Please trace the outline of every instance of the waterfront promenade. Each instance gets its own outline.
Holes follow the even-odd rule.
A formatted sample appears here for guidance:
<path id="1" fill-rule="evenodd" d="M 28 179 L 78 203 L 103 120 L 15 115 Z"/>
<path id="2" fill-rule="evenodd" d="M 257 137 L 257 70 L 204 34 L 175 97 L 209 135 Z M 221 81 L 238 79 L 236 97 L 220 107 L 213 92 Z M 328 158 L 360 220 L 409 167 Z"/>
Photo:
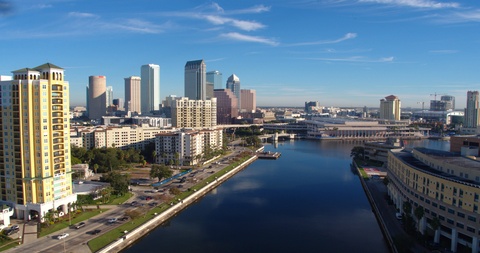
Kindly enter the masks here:
<path id="1" fill-rule="evenodd" d="M 394 205 L 390 205 L 387 200 L 388 195 L 387 188 L 382 179 L 371 179 L 365 180 L 359 173 L 362 186 L 371 205 L 380 227 L 389 246 L 392 253 L 402 252 L 401 249 L 394 243 L 402 243 L 409 240 L 413 246 L 409 250 L 413 253 L 425 253 L 430 251 L 421 245 L 415 242 L 415 239 L 405 232 L 400 221 L 396 217 L 396 210 Z M 405 244 L 400 246 L 406 246 Z"/>

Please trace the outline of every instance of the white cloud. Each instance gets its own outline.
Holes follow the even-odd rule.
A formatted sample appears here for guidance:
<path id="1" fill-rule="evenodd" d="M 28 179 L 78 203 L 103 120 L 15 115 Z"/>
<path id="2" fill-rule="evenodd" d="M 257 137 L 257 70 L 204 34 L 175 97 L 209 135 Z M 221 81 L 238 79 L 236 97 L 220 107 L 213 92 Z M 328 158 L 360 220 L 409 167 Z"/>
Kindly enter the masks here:
<path id="1" fill-rule="evenodd" d="M 274 40 L 257 36 L 253 36 L 241 34 L 236 32 L 232 32 L 228 33 L 225 33 L 220 35 L 220 37 L 238 41 L 252 42 L 265 44 L 273 46 L 277 46 L 278 44 L 279 43 Z"/>
<path id="2" fill-rule="evenodd" d="M 151 23 L 152 22 L 145 21 L 138 19 L 127 19 L 122 21 L 114 23 L 105 23 L 104 22 L 103 27 L 107 29 L 117 29 L 140 33 L 155 34 L 162 32 L 163 32 L 163 27 L 159 25 Z"/>
<path id="3" fill-rule="evenodd" d="M 213 24 L 217 25 L 230 24 L 233 26 L 242 30 L 249 31 L 254 31 L 266 27 L 263 24 L 253 21 L 238 20 L 236 19 L 228 18 L 216 15 L 198 15 L 199 18 L 203 18 Z"/>
<path id="4" fill-rule="evenodd" d="M 326 40 L 320 41 L 306 42 L 296 43 L 288 45 L 286 46 L 303 46 L 316 45 L 333 44 L 341 42 L 347 40 L 353 39 L 357 37 L 357 34 L 355 33 L 348 33 L 343 36 L 343 37 L 333 40 Z"/>
<path id="5" fill-rule="evenodd" d="M 68 13 L 69 18 L 70 17 L 81 18 L 95 18 L 99 16 L 96 15 L 91 13 L 75 12 L 72 12 Z"/>
<path id="6" fill-rule="evenodd" d="M 392 5 L 399 6 L 403 6 L 419 8 L 437 9 L 450 8 L 459 8 L 461 4 L 454 2 L 446 2 L 446 3 L 428 0 L 358 0 L 358 2 L 363 3 L 374 3 Z"/>
<path id="7" fill-rule="evenodd" d="M 259 5 L 257 5 L 252 7 L 244 9 L 234 10 L 227 12 L 230 14 L 241 14 L 258 13 L 266 12 L 270 11 L 271 7 L 269 6 Z"/>
<path id="8" fill-rule="evenodd" d="M 377 59 L 372 59 L 361 56 L 351 56 L 353 57 L 339 58 L 309 58 L 307 59 L 314 60 L 324 61 L 341 62 L 351 62 L 370 63 L 375 63 L 392 62 L 394 61 L 394 57 L 385 57 Z"/>

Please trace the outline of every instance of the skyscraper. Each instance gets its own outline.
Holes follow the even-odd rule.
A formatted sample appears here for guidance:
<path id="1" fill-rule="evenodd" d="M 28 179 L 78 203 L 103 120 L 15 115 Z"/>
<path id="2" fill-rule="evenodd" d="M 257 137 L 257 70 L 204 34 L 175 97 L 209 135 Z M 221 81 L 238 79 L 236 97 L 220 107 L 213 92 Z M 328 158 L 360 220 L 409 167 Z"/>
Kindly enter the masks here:
<path id="1" fill-rule="evenodd" d="M 89 84 L 87 88 L 87 109 L 88 117 L 93 120 L 97 120 L 101 118 L 106 115 L 106 106 L 107 102 L 106 97 L 106 76 L 89 76 Z"/>
<path id="2" fill-rule="evenodd" d="M 72 186 L 70 152 L 69 85 L 64 79 L 64 69 L 49 63 L 33 68 L 26 68 L 14 71 L 14 80 L 6 81 L 0 81 L 0 93 L 2 97 L 0 101 L 0 113 L 2 117 L 0 123 L 0 133 L 2 137 L 0 141 L 0 192 L 1 200 L 13 208 L 16 216 L 27 220 L 29 214 L 33 212 L 42 219 L 48 211 L 60 211 L 64 214 L 68 213 L 68 205 L 76 201 L 77 197 L 72 192 Z"/>
<path id="3" fill-rule="evenodd" d="M 202 58 L 202 60 L 188 61 L 185 66 L 185 78 L 184 82 L 185 96 L 193 100 L 206 100 L 206 65 Z"/>
<path id="4" fill-rule="evenodd" d="M 445 101 L 446 104 L 445 109 L 448 110 L 455 110 L 455 97 L 450 95 L 445 95 L 441 96 L 441 101 Z"/>
<path id="5" fill-rule="evenodd" d="M 141 110 L 142 114 L 148 114 L 152 111 L 158 111 L 160 107 L 161 102 L 160 97 L 160 66 L 153 64 L 149 64 L 141 66 Z"/>
<path id="6" fill-rule="evenodd" d="M 127 112 L 131 112 L 139 114 L 141 113 L 141 78 L 137 76 L 129 76 L 131 77 L 124 78 L 125 82 L 125 109 Z"/>
<path id="7" fill-rule="evenodd" d="M 108 107 L 112 105 L 113 105 L 113 87 L 111 86 L 107 86 L 106 89 L 106 107 Z"/>
<path id="8" fill-rule="evenodd" d="M 238 104 L 236 97 L 230 89 L 214 89 L 214 95 L 217 100 L 217 124 L 232 124 L 234 118 L 238 117 L 238 110 L 237 106 Z"/>
<path id="9" fill-rule="evenodd" d="M 222 74 L 220 71 L 216 70 L 212 71 L 210 71 L 206 73 L 206 78 L 207 82 L 212 83 L 213 83 L 214 87 L 214 89 L 222 89 L 223 82 L 222 79 Z"/>
<path id="10" fill-rule="evenodd" d="M 240 109 L 241 107 L 241 98 L 240 85 L 240 81 L 238 77 L 234 74 L 233 74 L 227 79 L 226 88 L 231 90 L 233 92 L 237 99 L 237 108 Z"/>
<path id="11" fill-rule="evenodd" d="M 256 91 L 254 90 L 246 89 L 242 89 L 241 92 L 241 103 L 240 103 L 242 107 L 241 110 L 243 112 L 255 112 L 256 108 Z"/>
<path id="12" fill-rule="evenodd" d="M 479 92 L 477 91 L 468 91 L 467 94 L 467 105 L 465 111 L 464 117 L 465 117 L 464 127 L 469 128 L 476 128 L 479 124 L 480 117 L 479 102 Z"/>
<path id="13" fill-rule="evenodd" d="M 318 109 L 320 105 L 318 101 L 307 101 L 309 102 L 305 102 L 305 110 L 304 108 L 305 113 L 310 113 L 314 110 L 317 110 Z"/>
<path id="14" fill-rule="evenodd" d="M 379 118 L 381 119 L 394 120 L 400 120 L 401 112 L 401 103 L 398 97 L 394 96 L 395 95 L 392 95 L 385 97 L 385 99 L 381 99 L 380 102 Z"/>

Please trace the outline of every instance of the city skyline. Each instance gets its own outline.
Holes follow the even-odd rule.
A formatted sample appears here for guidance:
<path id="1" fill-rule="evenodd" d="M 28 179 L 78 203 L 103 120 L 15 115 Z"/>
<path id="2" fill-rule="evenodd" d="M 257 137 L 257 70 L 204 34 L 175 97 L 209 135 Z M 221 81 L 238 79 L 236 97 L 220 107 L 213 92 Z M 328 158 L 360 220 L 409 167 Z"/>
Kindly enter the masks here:
<path id="1" fill-rule="evenodd" d="M 124 98 L 124 78 L 140 75 L 139 66 L 151 63 L 159 65 L 162 70 L 161 81 L 161 100 L 170 95 L 184 96 L 184 63 L 193 59 L 205 59 L 207 71 L 217 70 L 228 75 L 234 73 L 242 77 L 242 88 L 256 90 L 258 106 L 303 106 L 305 101 L 319 101 L 321 106 L 333 106 L 378 107 L 379 100 L 392 94 L 402 99 L 402 107 L 421 107 L 421 102 L 427 104 L 435 98 L 431 94 L 445 94 L 455 96 L 457 111 L 466 107 L 467 90 L 480 90 L 480 79 L 476 69 L 477 50 L 479 38 L 480 4 L 466 1 L 388 0 L 262 1 L 169 2 L 159 1 L 111 2 L 56 1 L 10 0 L 11 8 L 4 8 L 0 14 L 0 29 L 3 42 L 0 52 L 8 62 L 0 67 L 0 75 L 12 75 L 11 71 L 42 62 L 50 62 L 64 67 L 73 94 L 79 94 L 71 98 L 71 105 L 86 105 L 85 89 L 89 76 L 107 76 L 107 85 L 113 87 L 114 98 Z M 29 49 L 33 40 L 35 44 L 35 54 Z M 43 20 L 37 25 L 32 25 L 32 20 Z"/>

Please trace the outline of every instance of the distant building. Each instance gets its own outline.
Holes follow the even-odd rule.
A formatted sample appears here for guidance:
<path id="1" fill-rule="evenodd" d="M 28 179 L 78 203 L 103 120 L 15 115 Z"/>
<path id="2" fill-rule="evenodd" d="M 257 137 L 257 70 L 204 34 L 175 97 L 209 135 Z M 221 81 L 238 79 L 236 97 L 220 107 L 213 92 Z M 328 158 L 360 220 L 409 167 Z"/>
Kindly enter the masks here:
<path id="1" fill-rule="evenodd" d="M 102 116 L 106 116 L 106 106 L 107 102 L 106 97 L 106 76 L 89 76 L 89 84 L 87 87 L 87 113 L 89 118 L 93 120 L 98 120 L 102 118 Z"/>
<path id="2" fill-rule="evenodd" d="M 125 81 L 125 110 L 128 112 L 133 112 L 139 114 L 141 113 L 141 78 L 137 76 L 131 76 L 124 79 Z"/>
<path id="3" fill-rule="evenodd" d="M 210 98 L 214 97 L 214 84 L 207 81 L 206 86 L 206 99 L 210 99 Z"/>
<path id="4" fill-rule="evenodd" d="M 441 97 L 441 101 L 445 101 L 446 103 L 445 109 L 448 110 L 455 110 L 455 97 L 453 96 L 448 95 L 444 95 L 442 96 Z"/>
<path id="5" fill-rule="evenodd" d="M 93 176 L 94 175 L 93 170 L 89 169 L 89 165 L 87 164 L 75 164 L 77 165 L 72 165 L 72 172 L 76 174 L 78 179 L 82 179 L 83 180 L 87 179 Z"/>
<path id="6" fill-rule="evenodd" d="M 379 118 L 381 119 L 396 120 L 400 120 L 401 112 L 401 103 L 397 96 L 391 95 L 386 97 L 384 98 L 386 99 L 381 99 L 380 102 Z"/>
<path id="7" fill-rule="evenodd" d="M 222 73 L 216 70 L 212 71 L 210 71 L 206 73 L 206 78 L 207 82 L 211 83 L 214 85 L 214 89 L 222 89 L 223 82 L 222 79 Z"/>
<path id="8" fill-rule="evenodd" d="M 171 106 L 171 118 L 172 126 L 178 128 L 198 128 L 213 127 L 217 125 L 217 98 L 212 98 L 209 100 L 194 100 L 183 97 L 178 99 L 173 100 Z"/>
<path id="9" fill-rule="evenodd" d="M 113 104 L 117 109 L 117 110 L 122 111 L 124 111 L 124 103 L 123 99 L 119 98 L 115 99 L 114 98 L 112 102 Z"/>
<path id="10" fill-rule="evenodd" d="M 160 97 L 160 66 L 153 64 L 141 65 L 141 110 L 142 114 L 148 114 L 153 111 L 158 111 L 160 107 L 161 102 Z"/>
<path id="11" fill-rule="evenodd" d="M 247 89 L 243 89 L 241 90 L 241 94 L 240 96 L 242 101 L 241 102 L 241 112 L 248 112 L 250 113 L 255 112 L 256 108 L 256 92 L 255 90 Z"/>
<path id="12" fill-rule="evenodd" d="M 317 101 L 307 101 L 309 102 L 305 102 L 305 110 L 304 108 L 305 113 L 312 113 L 312 112 L 317 110 L 320 106 L 319 102 Z"/>
<path id="13" fill-rule="evenodd" d="M 205 100 L 207 97 L 206 92 L 207 94 L 206 87 L 206 63 L 202 60 L 196 60 L 194 61 L 188 61 L 185 66 L 184 83 L 184 87 L 185 97 L 186 97 L 192 100 Z"/>
<path id="14" fill-rule="evenodd" d="M 239 77 L 234 74 L 233 74 L 227 79 L 226 88 L 231 90 L 237 99 L 237 107 L 240 111 L 241 107 L 241 99 L 240 82 Z"/>
<path id="15" fill-rule="evenodd" d="M 216 114 L 217 118 L 217 124 L 232 124 L 234 118 L 238 117 L 238 111 L 237 104 L 238 106 L 237 98 L 230 89 L 214 89 L 214 95 L 217 100 L 217 110 Z"/>
<path id="16" fill-rule="evenodd" d="M 480 106 L 479 92 L 477 91 L 468 91 L 467 94 L 467 105 L 465 110 L 465 114 L 464 127 L 467 128 L 475 128 L 479 125 L 480 115 L 479 104 Z"/>
<path id="17" fill-rule="evenodd" d="M 112 106 L 113 104 L 113 87 L 111 86 L 107 86 L 106 89 L 106 107 Z"/>

